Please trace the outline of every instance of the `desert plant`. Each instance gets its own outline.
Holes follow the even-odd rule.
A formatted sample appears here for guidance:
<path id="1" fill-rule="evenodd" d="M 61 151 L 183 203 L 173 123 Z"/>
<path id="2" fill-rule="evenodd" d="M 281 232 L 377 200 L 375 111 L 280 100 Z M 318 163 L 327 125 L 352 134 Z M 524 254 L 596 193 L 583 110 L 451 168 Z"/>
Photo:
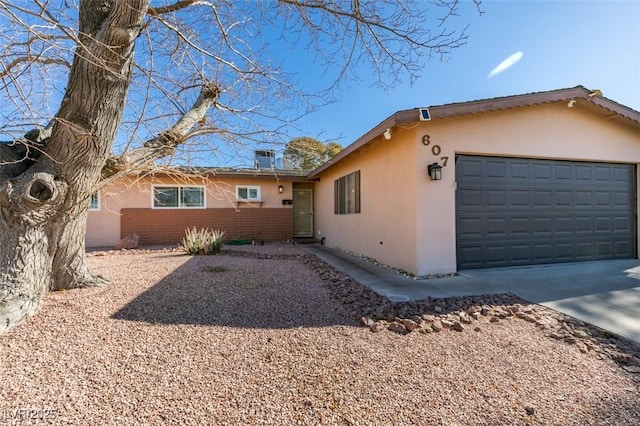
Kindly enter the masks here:
<path id="1" fill-rule="evenodd" d="M 187 254 L 194 255 L 214 255 L 220 252 L 222 246 L 224 241 L 225 231 L 217 230 L 213 230 L 209 228 L 203 228 L 199 230 L 195 228 L 185 230 L 185 236 L 182 241 L 182 248 Z"/>

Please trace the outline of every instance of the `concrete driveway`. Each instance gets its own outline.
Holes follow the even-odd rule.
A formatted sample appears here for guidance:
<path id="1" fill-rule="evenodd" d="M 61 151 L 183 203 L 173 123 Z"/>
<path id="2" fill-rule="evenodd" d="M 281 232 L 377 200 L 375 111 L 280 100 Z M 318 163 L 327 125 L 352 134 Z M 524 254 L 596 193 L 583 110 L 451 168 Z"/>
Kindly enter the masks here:
<path id="1" fill-rule="evenodd" d="M 527 300 L 550 308 L 587 322 L 606 330 L 640 343 L 640 260 L 632 259 L 503 268 L 470 270 L 461 271 L 457 276 L 425 280 L 415 280 L 374 264 L 361 258 L 327 246 L 309 245 L 306 249 L 364 285 L 394 301 L 420 300 L 429 297 L 448 297 L 498 293 L 513 293 Z"/>

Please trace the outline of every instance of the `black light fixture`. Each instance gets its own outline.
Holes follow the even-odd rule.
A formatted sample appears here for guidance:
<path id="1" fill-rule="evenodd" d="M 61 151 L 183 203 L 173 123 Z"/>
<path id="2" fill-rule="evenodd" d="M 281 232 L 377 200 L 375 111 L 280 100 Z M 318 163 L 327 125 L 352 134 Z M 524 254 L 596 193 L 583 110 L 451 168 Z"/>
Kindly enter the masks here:
<path id="1" fill-rule="evenodd" d="M 441 180 L 442 178 L 442 166 L 441 166 L 436 162 L 437 163 L 429 164 L 427 168 L 429 176 L 431 180 Z"/>
<path id="2" fill-rule="evenodd" d="M 278 187 L 278 191 L 279 193 L 283 193 L 284 189 L 283 185 L 279 185 Z"/>

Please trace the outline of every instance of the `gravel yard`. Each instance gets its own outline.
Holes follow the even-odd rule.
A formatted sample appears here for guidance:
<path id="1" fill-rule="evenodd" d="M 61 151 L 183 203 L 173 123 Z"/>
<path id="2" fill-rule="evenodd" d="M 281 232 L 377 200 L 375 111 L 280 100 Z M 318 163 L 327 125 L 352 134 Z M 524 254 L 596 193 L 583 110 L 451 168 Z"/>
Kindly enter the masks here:
<path id="1" fill-rule="evenodd" d="M 110 287 L 52 293 L 38 316 L 0 337 L 0 424 L 149 425 L 164 424 L 447 425 L 640 425 L 640 382 L 638 348 L 592 328 L 507 296 L 393 305 L 364 289 L 295 245 L 273 244 L 262 246 L 226 247 L 221 256 L 191 257 L 169 250 L 92 253 L 87 259 L 94 272 L 111 280 Z M 453 329 L 458 317 L 461 332 Z"/>

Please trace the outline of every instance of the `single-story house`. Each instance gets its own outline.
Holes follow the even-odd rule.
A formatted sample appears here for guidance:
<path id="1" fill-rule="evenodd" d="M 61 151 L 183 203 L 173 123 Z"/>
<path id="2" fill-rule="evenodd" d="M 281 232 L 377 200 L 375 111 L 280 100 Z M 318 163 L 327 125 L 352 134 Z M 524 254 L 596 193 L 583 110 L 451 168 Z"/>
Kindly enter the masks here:
<path id="1" fill-rule="evenodd" d="M 126 234 L 137 231 L 143 244 L 166 243 L 154 235 L 182 235 L 185 226 L 229 227 L 250 210 L 254 221 L 277 213 L 282 221 L 267 219 L 258 228 L 266 238 L 272 225 L 286 227 L 286 232 L 272 236 L 283 239 L 312 236 L 328 245 L 355 252 L 418 275 L 451 273 L 461 269 L 638 257 L 638 165 L 640 161 L 640 113 L 604 97 L 601 92 L 579 87 L 400 111 L 384 120 L 326 163 L 305 175 L 280 170 L 215 176 L 239 199 L 243 198 L 237 188 L 256 186 L 260 187 L 259 205 L 227 205 L 236 199 L 212 199 L 198 205 L 201 214 L 180 203 L 180 188 L 173 191 L 170 205 L 154 205 L 167 184 L 144 181 L 140 191 L 135 191 L 125 184 L 117 202 L 104 200 L 105 208 L 90 214 L 86 243 L 111 244 Z M 107 226 L 102 224 L 102 238 L 95 225 L 97 216 L 112 212 L 120 213 L 111 219 L 111 235 L 106 238 Z M 296 188 L 307 194 L 306 208 L 296 209 Z M 285 181 L 283 194 L 276 190 Z M 217 209 L 226 210 L 223 216 L 218 216 Z"/>
<path id="2" fill-rule="evenodd" d="M 313 238 L 312 218 L 313 210 L 312 189 L 314 184 L 306 180 L 307 171 L 292 170 L 225 168 L 200 168 L 185 171 L 146 173 L 128 177 L 108 186 L 96 193 L 92 199 L 87 223 L 86 246 L 90 248 L 114 246 L 120 239 L 135 233 L 139 236 L 140 245 L 180 244 L 187 228 L 208 228 L 226 230 L 226 239 L 241 239 L 261 242 L 291 240 L 295 237 Z"/>

